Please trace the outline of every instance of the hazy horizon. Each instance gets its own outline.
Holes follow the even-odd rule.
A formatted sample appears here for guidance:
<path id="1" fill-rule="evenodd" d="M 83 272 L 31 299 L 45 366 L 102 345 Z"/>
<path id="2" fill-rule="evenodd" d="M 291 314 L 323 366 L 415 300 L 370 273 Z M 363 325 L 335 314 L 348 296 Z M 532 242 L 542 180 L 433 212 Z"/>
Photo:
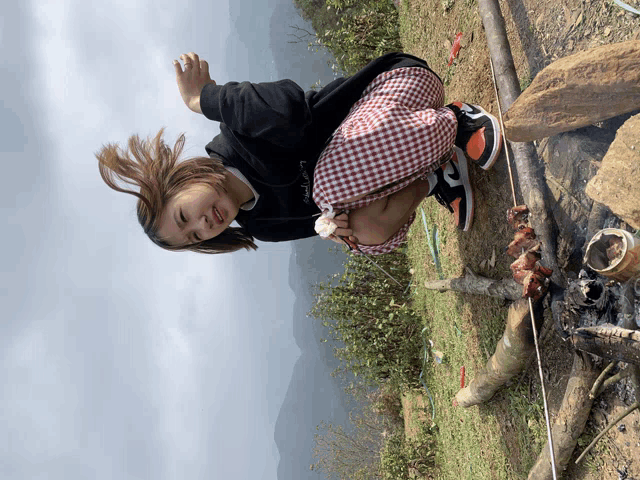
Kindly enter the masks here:
<path id="1" fill-rule="evenodd" d="M 0 78 L 4 91 L 0 150 L 6 170 L 0 192 L 3 226 L 1 286 L 4 317 L 0 339 L 2 350 L 0 427 L 7 433 L 0 442 L 0 477 L 14 479 L 194 479 L 211 477 L 276 479 L 282 462 L 284 478 L 303 478 L 298 471 L 285 472 L 293 457 L 279 452 L 273 435 L 286 399 L 298 399 L 303 406 L 289 416 L 321 411 L 317 405 L 306 408 L 307 396 L 288 393 L 300 358 L 315 381 L 303 388 L 323 384 L 329 394 L 333 388 L 318 357 L 305 355 L 296 342 L 294 331 L 310 319 L 293 317 L 296 296 L 289 284 L 292 243 L 260 244 L 259 251 L 217 256 L 167 252 L 151 244 L 136 222 L 134 198 L 109 190 L 100 179 L 94 154 L 105 142 L 125 142 L 130 134 L 151 135 L 165 125 L 165 139 L 172 145 L 180 132 L 187 132 L 186 155 L 204 155 L 204 145 L 219 131 L 216 124 L 187 110 L 178 95 L 171 61 L 192 50 L 209 62 L 212 78 L 221 83 L 234 79 L 268 82 L 283 74 L 307 87 L 322 77 L 323 59 L 299 60 L 287 48 L 276 45 L 272 33 L 293 17 L 289 2 L 176 2 L 140 0 L 133 2 L 29 1 L 6 4 L 2 36 L 3 69 Z"/>

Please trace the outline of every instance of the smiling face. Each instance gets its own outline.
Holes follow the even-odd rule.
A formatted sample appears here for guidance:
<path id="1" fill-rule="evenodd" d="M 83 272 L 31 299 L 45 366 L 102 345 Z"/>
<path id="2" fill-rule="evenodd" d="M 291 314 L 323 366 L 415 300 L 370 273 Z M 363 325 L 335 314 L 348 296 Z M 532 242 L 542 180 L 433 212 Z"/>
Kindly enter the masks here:
<path id="1" fill-rule="evenodd" d="M 163 210 L 157 232 L 159 237 L 172 246 L 184 246 L 198 243 L 212 238 L 220 234 L 228 227 L 238 214 L 240 203 L 232 196 L 222 190 L 218 190 L 209 185 L 200 183 L 188 186 L 168 200 Z"/>

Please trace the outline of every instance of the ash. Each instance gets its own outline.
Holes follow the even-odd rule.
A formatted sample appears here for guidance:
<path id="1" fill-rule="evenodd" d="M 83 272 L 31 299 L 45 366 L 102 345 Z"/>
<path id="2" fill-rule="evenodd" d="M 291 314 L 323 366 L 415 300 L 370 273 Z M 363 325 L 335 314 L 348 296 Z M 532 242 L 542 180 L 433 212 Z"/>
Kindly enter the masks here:
<path id="1" fill-rule="evenodd" d="M 640 328 L 640 279 L 631 280 L 629 284 L 622 284 L 602 276 L 591 270 L 582 269 L 579 273 L 578 278 L 569 282 L 565 297 L 568 323 L 565 328 L 571 329 L 575 328 L 599 326 L 608 324 L 628 329 Z"/>

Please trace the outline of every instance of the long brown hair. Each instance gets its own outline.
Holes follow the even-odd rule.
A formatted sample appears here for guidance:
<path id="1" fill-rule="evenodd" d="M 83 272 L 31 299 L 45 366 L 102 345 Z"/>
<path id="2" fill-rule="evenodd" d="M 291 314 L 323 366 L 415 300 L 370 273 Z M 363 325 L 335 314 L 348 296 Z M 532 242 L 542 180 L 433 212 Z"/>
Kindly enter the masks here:
<path id="1" fill-rule="evenodd" d="M 214 188 L 224 190 L 223 183 L 226 171 L 220 159 L 215 157 L 194 157 L 178 162 L 185 145 L 185 134 L 180 134 L 172 150 L 163 139 L 163 128 L 152 138 L 142 139 L 137 135 L 131 136 L 128 141 L 128 149 L 124 150 L 116 144 L 105 144 L 97 154 L 100 176 L 108 186 L 117 191 L 133 195 L 138 198 L 137 207 L 138 220 L 147 236 L 156 244 L 167 250 L 188 250 L 208 254 L 232 252 L 244 248 L 248 250 L 257 248 L 251 235 L 245 229 L 229 227 L 221 234 L 209 240 L 181 247 L 171 246 L 158 236 L 158 231 L 161 214 L 167 202 L 183 189 L 197 183 L 209 185 Z M 132 190 L 126 186 L 137 187 Z"/>

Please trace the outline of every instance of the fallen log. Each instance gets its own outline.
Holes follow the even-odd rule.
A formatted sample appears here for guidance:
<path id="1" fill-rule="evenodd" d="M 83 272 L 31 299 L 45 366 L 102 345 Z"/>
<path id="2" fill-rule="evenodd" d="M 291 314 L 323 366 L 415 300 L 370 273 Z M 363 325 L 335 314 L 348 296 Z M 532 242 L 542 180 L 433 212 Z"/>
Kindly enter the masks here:
<path id="1" fill-rule="evenodd" d="M 539 160 L 535 146 L 531 143 L 510 142 L 523 200 L 531 212 L 530 222 L 542 244 L 542 264 L 554 271 L 552 279 L 558 286 L 563 284 L 560 272 L 557 266 L 557 253 L 555 223 L 551 212 L 546 203 L 547 191 L 544 175 L 544 166 Z M 478 0 L 478 7 L 485 29 L 490 56 L 494 66 L 495 78 L 503 111 L 508 109 L 516 100 L 521 92 L 506 32 L 505 24 L 497 0 Z"/>
<path id="2" fill-rule="evenodd" d="M 522 370 L 528 359 L 535 350 L 532 328 L 527 298 L 521 298 L 510 306 L 503 336 L 498 343 L 495 352 L 486 365 L 467 386 L 461 389 L 455 396 L 454 405 L 468 407 L 488 401 L 501 386 Z"/>
<path id="3" fill-rule="evenodd" d="M 589 393 L 593 383 L 600 373 L 594 369 L 586 354 L 575 353 L 572 368 L 560 409 L 557 414 L 552 429 L 555 459 L 558 474 L 562 473 L 566 468 L 579 438 L 583 431 L 591 410 L 593 400 L 589 398 Z M 550 456 L 550 451 L 548 441 L 543 448 L 528 476 L 528 480 L 551 480 L 553 477 Z"/>
<path id="4" fill-rule="evenodd" d="M 518 284 L 511 278 L 506 279 L 496 280 L 477 275 L 467 269 L 467 274 L 462 277 L 450 278 L 441 280 L 429 281 L 424 281 L 424 287 L 430 290 L 436 290 L 440 292 L 453 291 L 472 294 L 483 295 L 514 301 L 522 297 L 522 286 Z"/>
<path id="5" fill-rule="evenodd" d="M 625 42 L 601 46 L 556 60 L 538 73 L 529 86 L 504 114 L 505 135 L 510 140 L 518 142 L 528 142 L 593 124 L 640 108 L 640 41 L 632 40 Z"/>
<path id="6" fill-rule="evenodd" d="M 542 246 L 541 250 L 542 256 L 541 264 L 553 270 L 549 292 L 551 297 L 551 308 L 555 324 L 560 327 L 565 281 L 557 263 L 557 228 L 554 218 L 546 200 L 548 192 L 544 178 L 544 165 L 540 162 L 534 143 L 505 142 L 505 148 L 511 148 L 522 196 L 531 213 L 530 221 Z M 478 8 L 485 29 L 488 47 L 494 70 L 499 99 L 503 111 L 508 109 L 521 93 L 520 87 L 506 32 L 505 23 L 497 0 L 478 0 Z"/>
<path id="7" fill-rule="evenodd" d="M 575 329 L 571 334 L 570 339 L 575 348 L 582 351 L 594 354 L 607 359 L 621 361 L 636 365 L 640 365 L 640 331 L 626 329 L 611 325 L 601 325 L 603 326 L 587 327 Z"/>
<path id="8" fill-rule="evenodd" d="M 566 338 L 567 333 L 562 330 L 563 301 L 565 280 L 558 266 L 557 255 L 557 225 L 547 202 L 548 190 L 544 178 L 544 165 L 539 161 L 535 147 L 532 143 L 505 142 L 505 149 L 512 149 L 522 195 L 532 214 L 530 221 L 542 245 L 542 263 L 553 270 L 552 281 L 550 286 L 551 306 L 554 322 L 560 333 Z M 592 372 L 591 365 L 577 353 L 574 357 L 573 374 L 567 386 L 563 403 L 562 415 L 558 417 L 561 426 L 554 429 L 553 434 L 557 461 L 564 469 L 583 429 L 590 412 L 591 402 L 588 398 L 588 392 L 597 375 Z M 478 0 L 478 6 L 485 30 L 490 54 L 495 73 L 495 80 L 498 87 L 499 100 L 504 110 L 508 110 L 520 93 L 520 88 L 506 33 L 505 23 L 500 10 L 498 0 Z M 529 474 L 529 479 L 553 478 L 548 445 L 541 453 L 536 464 Z"/>

